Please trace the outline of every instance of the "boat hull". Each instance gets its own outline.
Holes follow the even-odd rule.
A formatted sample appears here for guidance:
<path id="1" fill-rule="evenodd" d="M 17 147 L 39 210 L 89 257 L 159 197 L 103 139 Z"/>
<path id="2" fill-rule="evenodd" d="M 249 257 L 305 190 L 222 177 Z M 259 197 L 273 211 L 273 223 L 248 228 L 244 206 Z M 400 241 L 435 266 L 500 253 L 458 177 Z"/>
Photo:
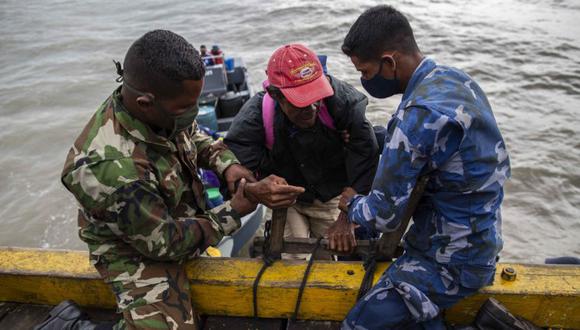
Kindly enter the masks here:
<path id="1" fill-rule="evenodd" d="M 478 294 L 464 300 L 446 312 L 446 320 L 456 324 L 466 324 L 472 321 L 478 309 L 486 298 L 494 297 L 504 304 L 515 314 L 522 316 L 542 327 L 580 328 L 580 266 L 548 265 L 498 264 L 494 285 L 481 289 Z M 7 248 L 0 248 L 0 301 L 54 305 L 65 299 L 73 299 L 83 306 L 103 308 L 115 308 L 115 302 L 109 287 L 102 281 L 90 263 L 86 252 Z M 199 312 L 210 315 L 253 317 L 252 292 L 252 283 L 261 266 L 261 259 L 220 258 L 199 258 L 190 262 L 186 266 L 191 285 L 193 304 Z M 303 296 L 298 319 L 341 321 L 354 304 L 364 271 L 360 262 L 315 261 Z M 264 273 L 258 291 L 259 317 L 268 318 L 289 318 L 293 311 L 306 262 L 300 261 L 282 260 L 277 262 Z M 518 273 L 515 281 L 504 280 L 501 276 L 501 270 L 509 266 Z M 375 282 L 389 264 L 380 263 L 374 276 Z"/>

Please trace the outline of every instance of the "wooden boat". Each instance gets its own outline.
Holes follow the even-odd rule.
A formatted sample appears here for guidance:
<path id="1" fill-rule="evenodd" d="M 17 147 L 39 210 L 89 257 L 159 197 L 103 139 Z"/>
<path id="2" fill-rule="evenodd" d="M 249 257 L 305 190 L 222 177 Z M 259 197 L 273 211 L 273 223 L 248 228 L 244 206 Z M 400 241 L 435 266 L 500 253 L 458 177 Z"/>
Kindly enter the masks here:
<path id="1" fill-rule="evenodd" d="M 483 301 L 489 297 L 494 297 L 504 304 L 515 314 L 525 317 L 539 326 L 555 328 L 580 328 L 580 267 L 567 265 L 498 264 L 494 285 L 484 288 L 476 295 L 466 299 L 446 312 L 446 319 L 456 324 L 466 324 L 472 320 Z M 0 301 L 28 304 L 54 305 L 65 299 L 72 299 L 84 307 L 112 310 L 115 306 L 114 298 L 109 288 L 100 278 L 90 263 L 86 252 L 11 248 L 0 248 Z M 190 280 L 194 307 L 201 313 L 212 316 L 253 317 L 252 284 L 263 262 L 259 259 L 225 258 L 214 258 L 202 257 L 187 264 L 187 273 Z M 300 320 L 341 321 L 354 303 L 364 272 L 361 262 L 314 261 L 304 292 L 298 316 Z M 279 260 L 266 270 L 259 284 L 257 296 L 260 318 L 276 320 L 288 318 L 293 312 L 300 284 L 306 265 L 306 261 Z M 387 267 L 387 263 L 380 263 L 374 276 L 375 282 Z M 509 280 L 501 276 L 502 271 L 509 270 L 516 273 L 515 279 Z M 2 323 L 7 318 L 0 314 L 0 329 L 16 328 Z"/>

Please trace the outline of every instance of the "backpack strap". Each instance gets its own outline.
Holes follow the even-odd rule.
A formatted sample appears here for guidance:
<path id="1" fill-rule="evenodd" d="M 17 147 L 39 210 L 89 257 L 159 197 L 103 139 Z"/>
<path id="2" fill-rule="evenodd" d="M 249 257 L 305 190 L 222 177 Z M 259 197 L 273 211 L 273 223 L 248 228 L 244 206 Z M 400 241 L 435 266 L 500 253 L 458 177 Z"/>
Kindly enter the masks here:
<path id="1" fill-rule="evenodd" d="M 263 125 L 265 133 L 265 144 L 268 150 L 272 150 L 274 143 L 274 122 L 275 106 L 276 104 L 274 99 L 266 92 L 263 97 L 262 104 L 262 115 Z M 321 103 L 321 107 L 318 113 L 318 117 L 323 125 L 333 130 L 336 130 L 333 119 L 328 110 L 328 108 L 323 100 Z M 265 80 L 262 84 L 265 91 L 269 85 L 269 81 Z"/>
<path id="2" fill-rule="evenodd" d="M 265 133 L 265 144 L 268 150 L 272 150 L 274 142 L 274 120 L 275 102 L 273 98 L 266 92 L 263 97 L 262 106 L 262 115 L 263 125 Z M 266 90 L 266 87 L 269 86 L 269 81 L 266 79 L 263 83 L 264 90 Z"/>
<path id="3" fill-rule="evenodd" d="M 325 100 L 322 100 L 320 110 L 318 113 L 318 116 L 322 124 L 327 127 L 333 130 L 336 130 L 333 119 L 329 113 L 328 109 L 324 101 Z"/>

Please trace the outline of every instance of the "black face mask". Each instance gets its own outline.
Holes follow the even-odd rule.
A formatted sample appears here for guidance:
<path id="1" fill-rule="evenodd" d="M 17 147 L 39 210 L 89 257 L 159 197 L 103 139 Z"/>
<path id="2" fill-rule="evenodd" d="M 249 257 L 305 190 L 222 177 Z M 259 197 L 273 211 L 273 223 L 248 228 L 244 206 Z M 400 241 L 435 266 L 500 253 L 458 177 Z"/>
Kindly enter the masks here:
<path id="1" fill-rule="evenodd" d="M 382 67 L 385 59 L 381 59 L 380 66 L 378 72 L 370 79 L 365 79 L 361 77 L 361 83 L 364 89 L 373 97 L 383 99 L 399 93 L 400 80 L 397 78 L 396 69 L 396 62 L 395 64 L 394 79 L 387 79 L 381 76 Z"/>
<path id="2" fill-rule="evenodd" d="M 197 104 L 189 108 L 183 113 L 177 116 L 169 113 L 167 110 L 158 103 L 155 103 L 158 105 L 156 107 L 160 112 L 169 117 L 173 119 L 173 126 L 172 130 L 168 133 L 168 139 L 172 140 L 176 135 L 192 126 L 199 112 L 199 108 Z"/>

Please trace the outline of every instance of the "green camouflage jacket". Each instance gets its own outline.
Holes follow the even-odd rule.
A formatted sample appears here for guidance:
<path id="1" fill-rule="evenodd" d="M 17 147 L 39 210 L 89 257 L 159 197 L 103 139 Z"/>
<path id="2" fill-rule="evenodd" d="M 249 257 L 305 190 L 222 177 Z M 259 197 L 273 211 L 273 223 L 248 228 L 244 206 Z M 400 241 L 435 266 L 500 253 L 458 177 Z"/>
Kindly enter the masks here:
<path id="1" fill-rule="evenodd" d="M 88 123 L 69 152 L 62 174 L 62 182 L 80 203 L 78 220 L 80 238 L 88 244 L 92 260 L 98 270 L 100 264 L 108 268 L 105 276 L 110 281 L 119 280 L 118 275 L 126 271 L 126 260 L 159 262 L 170 261 L 181 261 L 199 254 L 208 246 L 217 244 L 221 238 L 239 228 L 240 218 L 228 202 L 211 210 L 206 210 L 203 186 L 197 174 L 198 166 L 214 170 L 221 176 L 229 165 L 239 162 L 225 145 L 199 133 L 195 124 L 191 130 L 181 133 L 172 141 L 155 133 L 150 127 L 130 115 L 122 103 L 119 87 L 101 106 Z M 110 272 L 114 264 L 124 259 L 117 272 Z"/>

